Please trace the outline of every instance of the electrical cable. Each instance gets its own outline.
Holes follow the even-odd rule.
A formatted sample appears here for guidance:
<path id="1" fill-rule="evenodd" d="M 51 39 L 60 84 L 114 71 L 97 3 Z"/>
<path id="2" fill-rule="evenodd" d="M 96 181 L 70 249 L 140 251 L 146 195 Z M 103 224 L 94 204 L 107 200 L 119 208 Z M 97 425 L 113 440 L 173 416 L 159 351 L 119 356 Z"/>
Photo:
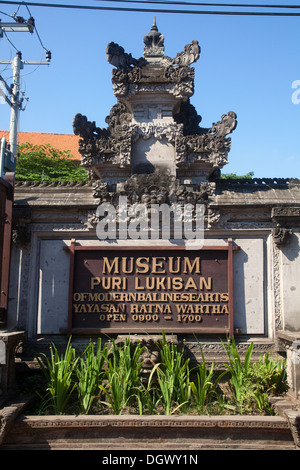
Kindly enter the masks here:
<path id="1" fill-rule="evenodd" d="M 40 7 L 56 8 L 75 9 L 88 10 L 111 11 L 134 12 L 153 13 L 184 14 L 209 15 L 243 16 L 247 16 L 292 17 L 299 17 L 300 13 L 288 12 L 267 12 L 223 11 L 211 11 L 189 10 L 162 9 L 156 8 L 147 9 L 143 8 L 135 8 L 115 7 L 105 6 L 97 7 L 99 6 L 77 5 L 57 4 L 47 3 L 29 2 L 25 3 L 24 1 L 24 5 Z M 11 1 L 6 1 L 0 0 L 0 4 L 7 4 L 14 5 L 19 4 L 19 2 Z"/>
<path id="2" fill-rule="evenodd" d="M 19 51 L 16 47 L 8 37 L 6 32 L 4 31 L 5 36 L 7 40 L 13 47 L 17 52 Z"/>
<path id="3" fill-rule="evenodd" d="M 15 13 L 12 15 L 7 14 L 3 12 L 2 13 L 6 15 L 15 20 L 15 18 L 21 6 L 24 5 L 26 8 L 29 14 L 30 18 L 32 18 L 32 15 L 29 9 L 27 4 L 24 2 L 23 1 L 21 5 L 20 3 Z M 47 52 L 50 51 L 44 45 L 39 34 L 35 24 L 34 25 L 34 30 L 36 33 L 38 39 L 43 49 Z M 11 42 L 8 38 L 6 34 L 5 32 L 5 34 L 7 39 L 12 45 L 16 50 L 18 50 Z M 1 24 L 1 20 L 0 22 Z"/>
<path id="4" fill-rule="evenodd" d="M 2 11 L 0 11 L 0 14 L 2 14 L 9 17 L 14 19 L 14 17 L 13 16 L 6 13 Z"/>
<path id="5" fill-rule="evenodd" d="M 39 41 L 42 47 L 45 51 L 49 51 L 48 50 L 44 45 L 41 39 L 35 24 L 34 25 L 34 29 L 38 38 Z M 31 11 L 29 9 L 26 3 L 25 4 L 25 5 L 30 16 L 31 18 L 32 16 Z"/>
<path id="6" fill-rule="evenodd" d="M 279 8 L 290 9 L 300 9 L 300 5 L 276 5 L 254 4 L 239 4 L 213 3 L 209 3 L 187 2 L 188 1 L 154 0 L 147 1 L 139 0 L 95 0 L 93 1 L 108 2 L 136 3 L 146 4 L 148 3 L 155 4 L 178 5 L 201 6 L 224 7 L 232 7 L 263 8 L 276 8 L 281 9 Z"/>

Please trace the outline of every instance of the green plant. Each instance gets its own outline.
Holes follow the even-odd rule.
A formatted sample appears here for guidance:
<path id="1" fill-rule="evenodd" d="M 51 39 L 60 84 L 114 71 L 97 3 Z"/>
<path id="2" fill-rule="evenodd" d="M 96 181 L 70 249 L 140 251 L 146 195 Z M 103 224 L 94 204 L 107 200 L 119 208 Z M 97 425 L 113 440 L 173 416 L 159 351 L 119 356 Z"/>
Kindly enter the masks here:
<path id="1" fill-rule="evenodd" d="M 171 414 L 188 403 L 190 399 L 191 391 L 189 376 L 189 359 L 184 360 L 184 355 L 183 350 L 180 350 L 174 342 L 167 342 L 165 334 L 163 331 L 162 340 L 157 343 L 160 353 L 161 363 L 155 365 L 153 372 L 157 371 L 157 378 L 161 394 L 161 402 L 167 415 Z"/>
<path id="2" fill-rule="evenodd" d="M 119 414 L 130 404 L 130 400 L 136 397 L 140 382 L 140 371 L 143 364 L 140 360 L 143 349 L 140 343 L 133 345 L 131 343 L 130 338 L 126 338 L 125 342 L 123 346 L 117 345 L 114 340 L 112 343 L 112 349 L 108 355 L 108 365 L 104 375 L 107 381 L 106 386 L 102 385 L 99 385 L 100 390 L 104 393 L 108 400 L 107 402 L 102 401 L 102 403 L 112 408 L 115 414 Z"/>
<path id="3" fill-rule="evenodd" d="M 270 394 L 274 394 L 283 393 L 288 390 L 287 382 L 286 365 L 286 361 L 281 358 L 272 358 L 268 352 L 257 362 L 252 363 L 249 369 L 249 375 L 253 381 L 259 385 L 261 391 Z"/>
<path id="4" fill-rule="evenodd" d="M 248 399 L 250 394 L 253 392 L 248 388 L 249 380 L 248 374 L 251 362 L 251 358 L 253 350 L 254 343 L 250 344 L 246 352 L 244 361 L 242 361 L 240 356 L 233 336 L 230 341 L 229 337 L 226 344 L 222 343 L 224 349 L 226 353 L 229 363 L 223 364 L 227 370 L 230 374 L 230 383 L 234 398 L 237 405 L 240 409 L 242 411 L 243 406 Z"/>
<path id="5" fill-rule="evenodd" d="M 252 179 L 253 175 L 254 177 L 254 173 L 255 172 L 251 171 L 244 175 L 238 175 L 235 173 L 231 173 L 227 174 L 225 173 L 220 176 L 223 179 Z"/>
<path id="6" fill-rule="evenodd" d="M 86 414 L 96 410 L 94 406 L 96 395 L 101 406 L 98 411 L 103 412 L 103 406 L 108 407 L 117 415 L 127 411 L 141 414 L 155 414 L 164 413 L 168 415 L 180 412 L 196 412 L 216 415 L 241 413 L 246 414 L 261 413 L 274 414 L 268 395 L 285 392 L 287 388 L 286 377 L 286 365 L 284 360 L 271 357 L 268 353 L 257 362 L 251 362 L 254 343 L 250 344 L 242 361 L 234 338 L 228 339 L 226 344 L 222 343 L 229 362 L 223 364 L 225 371 L 216 375 L 213 362 L 208 368 L 200 346 L 202 361 L 191 370 L 189 360 L 185 358 L 184 351 L 173 342 L 168 341 L 164 332 L 162 338 L 157 344 L 160 356 L 160 362 L 152 366 L 147 383 L 141 372 L 143 365 L 142 354 L 144 350 L 140 342 L 133 344 L 129 336 L 123 344 L 117 344 L 113 339 L 109 350 L 106 344 L 102 349 L 100 338 L 96 344 L 90 343 L 78 358 L 69 338 L 64 354 L 59 355 L 55 345 L 51 344 L 49 357 L 42 353 L 37 359 L 46 382 L 44 387 L 42 376 L 30 378 L 23 387 L 25 391 L 35 391 L 42 400 L 42 407 L 38 409 L 35 405 L 31 408 L 36 412 L 60 414 L 79 409 L 74 406 L 79 404 L 80 412 Z M 78 400 L 75 404 L 76 388 Z"/>
<path id="7" fill-rule="evenodd" d="M 267 412 L 268 414 L 272 414 L 272 407 L 269 401 L 269 398 L 267 392 L 262 392 L 261 388 L 260 387 L 258 383 L 254 392 L 254 398 L 256 405 L 257 409 L 261 412 Z"/>
<path id="8" fill-rule="evenodd" d="M 50 347 L 50 359 L 44 354 L 37 358 L 38 363 L 47 380 L 47 394 L 44 398 L 45 404 L 46 404 L 53 408 L 54 414 L 63 414 L 69 401 L 71 396 L 77 385 L 73 380 L 73 375 L 78 361 L 75 357 L 75 350 L 71 346 L 71 337 L 68 342 L 64 355 L 59 356 L 58 350 L 53 343 Z M 43 356 L 46 364 L 46 366 L 41 358 Z"/>
<path id="9" fill-rule="evenodd" d="M 87 171 L 75 161 L 69 151 L 63 151 L 56 149 L 49 144 L 43 145 L 35 145 L 28 143 L 23 143 L 18 148 L 18 154 L 16 168 L 16 180 L 21 181 L 87 181 Z"/>
<path id="10" fill-rule="evenodd" d="M 107 358 L 107 346 L 105 345 L 102 350 L 101 339 L 98 339 L 96 350 L 93 343 L 89 343 L 79 360 L 76 370 L 76 374 L 78 382 L 77 388 L 80 410 L 83 414 L 87 414 L 90 410 L 96 396 L 96 392 L 98 391 L 99 382 L 104 375 L 104 365 Z"/>
<path id="11" fill-rule="evenodd" d="M 140 416 L 147 413 L 152 415 L 158 413 L 158 408 L 160 401 L 160 394 L 156 384 L 152 382 L 153 374 L 155 371 L 154 367 L 150 374 L 147 385 L 146 387 L 141 381 L 140 385 L 136 391 L 136 397 Z"/>
<path id="12" fill-rule="evenodd" d="M 227 371 L 220 373 L 214 380 L 214 363 L 212 363 L 210 369 L 207 368 L 203 352 L 199 344 L 202 358 L 202 363 L 197 366 L 196 369 L 197 370 L 196 377 L 197 378 L 196 382 L 192 382 L 190 383 L 193 396 L 198 413 L 202 414 L 206 405 L 210 405 L 216 395 L 216 389 L 220 381 Z"/>

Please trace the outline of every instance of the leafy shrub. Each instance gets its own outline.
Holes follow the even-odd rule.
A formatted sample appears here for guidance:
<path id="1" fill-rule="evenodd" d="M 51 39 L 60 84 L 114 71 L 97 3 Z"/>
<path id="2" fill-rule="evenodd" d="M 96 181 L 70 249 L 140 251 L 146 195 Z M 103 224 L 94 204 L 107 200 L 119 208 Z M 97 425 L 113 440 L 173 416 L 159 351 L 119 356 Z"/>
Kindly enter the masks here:
<path id="1" fill-rule="evenodd" d="M 259 385 L 261 391 L 266 393 L 275 395 L 286 392 L 288 390 L 286 368 L 286 361 L 282 359 L 277 359 L 271 357 L 268 351 L 258 362 L 254 362 L 250 365 L 249 372 L 249 376 L 253 381 Z"/>
<path id="2" fill-rule="evenodd" d="M 54 414 L 63 414 L 69 401 L 71 396 L 77 385 L 77 383 L 73 381 L 73 376 L 78 360 L 75 356 L 75 349 L 72 347 L 69 339 L 64 355 L 59 356 L 58 350 L 54 344 L 50 347 L 50 359 L 44 354 L 37 358 L 39 365 L 47 380 L 46 396 L 43 398 L 44 404 L 53 409 Z M 44 356 L 45 365 L 40 357 Z"/>
<path id="3" fill-rule="evenodd" d="M 104 379 L 104 365 L 107 358 L 107 349 L 106 344 L 102 350 L 101 340 L 98 339 L 96 351 L 94 344 L 90 342 L 79 359 L 76 369 L 76 375 L 78 382 L 77 387 L 79 404 L 81 413 L 86 414 L 90 411 L 92 405 L 98 394 L 98 389 L 99 385 Z"/>
<path id="4" fill-rule="evenodd" d="M 49 144 L 43 145 L 35 145 L 28 143 L 24 143 L 19 146 L 16 167 L 16 181 L 30 181 L 34 182 L 45 181 L 83 181 L 87 180 L 87 173 L 85 169 L 75 162 L 69 151 L 63 151 L 56 149 Z"/>
<path id="5" fill-rule="evenodd" d="M 271 394 L 285 393 L 287 389 L 285 360 L 271 358 L 268 353 L 257 362 L 251 362 L 254 343 L 250 344 L 242 360 L 233 337 L 222 345 L 227 357 L 223 372 L 216 373 L 213 362 L 208 368 L 200 345 L 202 361 L 192 370 L 182 348 L 172 342 L 168 342 L 163 332 L 162 339 L 156 343 L 160 354 L 160 362 L 153 365 L 147 380 L 143 372 L 143 356 L 144 348 L 139 341 L 134 345 L 128 336 L 123 344 L 117 344 L 113 339 L 110 347 L 98 340 L 97 347 L 91 342 L 78 358 L 69 340 L 64 354 L 60 356 L 55 345 L 51 345 L 49 358 L 44 355 L 38 356 L 38 362 L 47 382 L 45 393 L 37 392 L 42 400 L 41 412 L 46 413 L 62 414 L 67 412 L 94 413 L 107 413 L 109 410 L 115 414 L 130 412 L 142 414 L 164 414 L 168 415 L 176 413 L 221 414 L 274 414 L 269 399 Z"/>
<path id="6" fill-rule="evenodd" d="M 140 360 L 140 358 L 143 348 L 139 343 L 132 345 L 129 338 L 126 338 L 124 346 L 117 345 L 114 340 L 112 343 L 112 348 L 108 355 L 107 362 L 107 368 L 105 371 L 106 385 L 99 385 L 100 390 L 103 392 L 108 400 L 107 402 L 101 401 L 105 404 L 113 410 L 115 414 L 121 414 L 124 409 L 130 404 L 137 392 L 140 382 L 140 371 L 143 364 Z"/>

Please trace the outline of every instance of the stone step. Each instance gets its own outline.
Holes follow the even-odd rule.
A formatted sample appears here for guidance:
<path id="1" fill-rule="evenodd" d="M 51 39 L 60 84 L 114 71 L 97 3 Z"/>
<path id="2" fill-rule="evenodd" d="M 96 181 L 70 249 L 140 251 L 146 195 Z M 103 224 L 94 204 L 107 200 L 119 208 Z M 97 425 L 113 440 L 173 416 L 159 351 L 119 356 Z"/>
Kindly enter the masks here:
<path id="1" fill-rule="evenodd" d="M 70 449 L 95 450 L 116 450 L 120 451 L 135 450 L 184 450 L 188 451 L 202 449 L 279 450 L 298 450 L 295 442 L 287 418 L 279 416 L 156 416 L 115 415 L 101 416 L 97 415 L 85 416 L 27 416 L 21 415 L 14 421 L 6 435 L 1 450 L 8 450 L 18 449 L 43 450 L 50 449 L 57 450 Z"/>

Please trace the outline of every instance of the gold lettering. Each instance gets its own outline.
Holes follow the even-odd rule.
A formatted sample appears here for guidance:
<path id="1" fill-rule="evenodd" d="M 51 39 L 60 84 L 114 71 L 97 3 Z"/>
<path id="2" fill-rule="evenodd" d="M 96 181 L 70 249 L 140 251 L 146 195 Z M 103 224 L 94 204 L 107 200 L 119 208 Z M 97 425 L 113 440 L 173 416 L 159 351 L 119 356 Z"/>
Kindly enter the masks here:
<path id="1" fill-rule="evenodd" d="M 173 288 L 176 290 L 180 290 L 183 286 L 183 280 L 179 277 L 174 277 L 173 280 Z"/>
<path id="2" fill-rule="evenodd" d="M 147 278 L 146 281 L 146 288 L 150 290 L 151 290 L 155 289 L 156 281 L 156 279 L 152 277 L 151 278 Z"/>
<path id="3" fill-rule="evenodd" d="M 80 304 L 73 304 L 74 310 L 75 308 L 75 313 L 79 313 L 79 310 Z"/>
<path id="4" fill-rule="evenodd" d="M 135 280 L 135 289 L 138 290 L 143 290 L 145 289 L 144 286 L 139 285 L 140 278 L 138 277 L 136 277 Z"/>
<path id="5" fill-rule="evenodd" d="M 190 313 L 197 314 L 229 314 L 229 313 L 227 305 L 215 304 L 180 304 L 176 305 L 177 313 L 182 314 L 192 314 Z"/>
<path id="6" fill-rule="evenodd" d="M 131 304 L 130 307 L 130 313 L 133 314 L 156 314 L 160 313 L 165 314 L 172 314 L 171 306 L 168 304 Z"/>
<path id="7" fill-rule="evenodd" d="M 199 289 L 202 290 L 205 288 L 208 290 L 211 290 L 212 286 L 212 278 L 210 277 L 207 278 L 207 281 L 204 277 L 200 277 L 199 284 Z"/>
<path id="8" fill-rule="evenodd" d="M 190 288 L 198 290 L 197 289 L 197 287 L 195 282 L 193 278 L 189 277 L 191 278 L 188 278 L 188 280 L 185 286 L 185 289 L 190 289 Z"/>
<path id="9" fill-rule="evenodd" d="M 163 265 L 162 261 L 156 261 L 160 259 L 163 260 L 167 259 L 164 257 L 153 257 L 152 266 L 152 272 L 153 274 L 164 273 L 166 272 L 164 268 L 163 269 Z M 162 270 L 157 270 L 159 268 Z"/>
<path id="10" fill-rule="evenodd" d="M 127 258 L 126 257 L 122 257 L 122 269 L 123 273 L 128 274 L 132 273 L 133 271 L 133 259 L 135 258 L 131 257 L 130 258 L 130 266 L 127 270 L 126 262 Z"/>
<path id="11" fill-rule="evenodd" d="M 184 257 L 184 267 L 183 272 L 186 273 L 191 273 L 194 271 L 195 274 L 199 274 L 201 273 L 200 268 L 200 257 L 196 257 L 192 264 L 190 260 L 188 257 Z"/>
<path id="12" fill-rule="evenodd" d="M 106 316 L 106 320 L 109 321 L 119 322 L 120 321 L 126 321 L 126 315 L 114 314 L 109 314 Z"/>
<path id="13" fill-rule="evenodd" d="M 229 314 L 228 306 L 227 305 L 223 305 L 221 310 L 221 314 Z"/>
<path id="14" fill-rule="evenodd" d="M 165 280 L 167 278 L 156 278 L 157 283 L 156 288 L 156 289 L 160 290 L 160 289 L 164 290 L 166 289 L 165 284 L 164 286 Z"/>
<path id="15" fill-rule="evenodd" d="M 119 274 L 119 258 L 117 257 L 116 256 L 110 265 L 110 263 L 107 257 L 103 257 L 103 268 L 102 272 L 103 274 L 106 273 L 106 269 L 108 273 L 111 273 L 114 268 L 114 274 Z"/>
<path id="16" fill-rule="evenodd" d="M 177 257 L 177 266 L 175 270 L 173 263 L 174 258 L 173 257 L 169 257 L 169 269 L 170 273 L 175 274 L 176 272 L 176 274 L 180 272 L 180 257 Z"/>
<path id="17" fill-rule="evenodd" d="M 220 314 L 220 305 L 218 304 L 214 304 L 216 305 L 211 305 L 212 309 L 211 313 L 214 314 Z"/>
<path id="18" fill-rule="evenodd" d="M 227 293 L 223 293 L 222 292 L 220 301 L 223 302 L 228 302 L 229 300 L 229 294 Z"/>
<path id="19" fill-rule="evenodd" d="M 139 257 L 141 258 L 137 258 L 136 263 L 136 265 L 140 268 L 142 268 L 142 270 L 138 269 L 136 269 L 136 272 L 139 273 L 143 274 L 148 273 L 150 269 L 148 264 L 147 263 L 149 262 L 149 258 L 143 257 Z M 146 261 L 141 261 L 144 260 Z"/>
<path id="20" fill-rule="evenodd" d="M 91 289 L 94 290 L 95 286 L 99 285 L 100 283 L 100 277 L 91 277 Z"/>

